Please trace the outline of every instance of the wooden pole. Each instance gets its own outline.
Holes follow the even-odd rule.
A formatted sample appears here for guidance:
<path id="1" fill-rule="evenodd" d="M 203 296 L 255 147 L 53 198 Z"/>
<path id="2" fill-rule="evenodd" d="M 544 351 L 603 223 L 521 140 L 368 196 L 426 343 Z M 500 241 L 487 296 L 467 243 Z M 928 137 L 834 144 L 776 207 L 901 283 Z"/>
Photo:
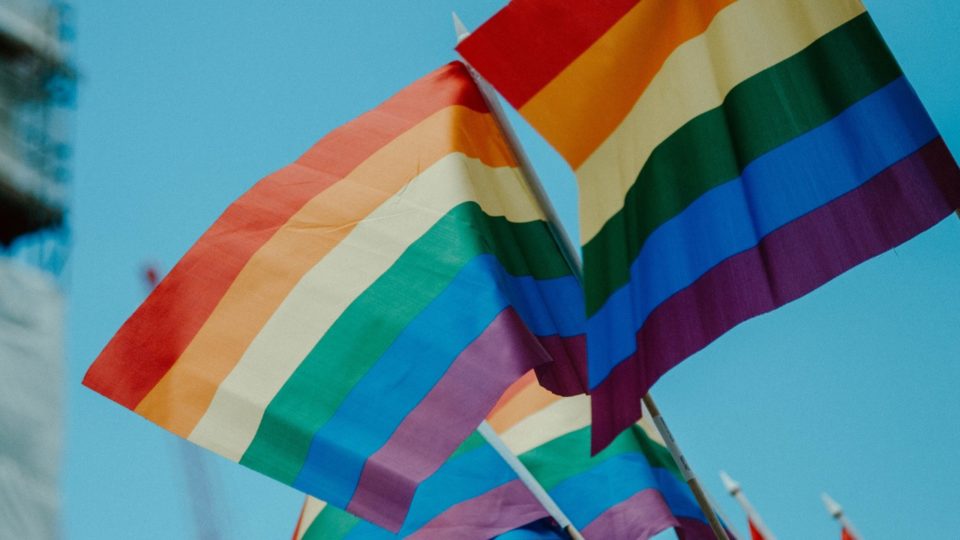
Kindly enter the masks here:
<path id="1" fill-rule="evenodd" d="M 562 253 L 576 278 L 582 283 L 582 266 L 578 251 L 570 239 L 544 189 L 541 181 L 511 125 L 493 89 L 485 79 L 464 59 L 463 60 L 506 139 L 516 156 L 520 170 L 538 203 L 544 212 L 550 230 Z M 671 454 L 678 465 L 718 540 L 729 540 L 707 497 L 665 424 L 651 396 L 647 394 L 643 399 L 659 432 L 666 442 Z M 469 35 L 469 31 L 454 12 L 453 20 L 458 43 Z M 581 537 L 574 530 L 571 537 L 577 540 Z"/>
<path id="2" fill-rule="evenodd" d="M 652 419 L 672 456 L 677 464 L 684 479 L 690 488 L 706 518 L 714 534 L 718 540 L 729 540 L 727 533 L 713 509 L 695 474 L 689 465 L 672 435 L 651 395 L 647 393 L 642 399 Z"/>
<path id="3" fill-rule="evenodd" d="M 763 536 L 767 540 L 775 540 L 775 537 L 765 524 L 758 513 L 743 493 L 740 485 L 724 472 L 720 472 L 721 479 L 725 487 L 730 494 L 738 502 L 752 524 Z"/>

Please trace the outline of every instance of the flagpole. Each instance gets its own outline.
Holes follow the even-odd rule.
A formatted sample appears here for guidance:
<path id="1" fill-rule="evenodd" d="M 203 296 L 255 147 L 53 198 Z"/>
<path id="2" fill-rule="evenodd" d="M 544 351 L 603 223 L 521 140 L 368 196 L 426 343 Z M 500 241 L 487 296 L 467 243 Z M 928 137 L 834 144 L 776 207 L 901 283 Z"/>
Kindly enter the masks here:
<path id="1" fill-rule="evenodd" d="M 763 536 L 767 540 L 775 540 L 775 537 L 762 520 L 759 514 L 746 497 L 741 488 L 740 484 L 735 481 L 728 475 L 724 471 L 720 471 L 720 477 L 725 487 L 730 494 L 738 502 L 752 524 Z"/>
<path id="2" fill-rule="evenodd" d="M 672 435 L 650 393 L 647 393 L 642 399 L 645 406 L 686 482 L 691 490 L 706 518 L 714 534 L 718 540 L 729 540 L 729 536 L 712 507 L 705 492 Z"/>
<path id="3" fill-rule="evenodd" d="M 827 510 L 841 525 L 845 529 L 857 540 L 862 540 L 862 537 L 852 524 L 846 517 L 843 512 L 842 507 L 825 492 L 821 494 L 821 498 Z"/>
<path id="4" fill-rule="evenodd" d="M 493 115 L 497 120 L 508 143 L 516 155 L 519 167 L 534 195 L 545 214 L 549 227 L 565 258 L 578 280 L 582 282 L 582 266 L 577 250 L 570 239 L 544 189 L 540 179 L 507 118 L 505 113 L 489 83 L 464 60 L 465 65 L 479 88 Z M 718 540 L 730 540 L 707 499 L 706 495 L 666 425 L 651 395 L 648 393 L 643 400 L 656 426 L 695 497 Z M 453 20 L 459 43 L 469 35 L 469 31 L 454 12 Z"/>
<path id="5" fill-rule="evenodd" d="M 517 474 L 519 478 L 562 529 L 574 540 L 585 540 L 569 519 L 527 468 L 519 460 L 517 456 L 507 447 L 505 443 L 493 429 L 488 422 L 484 421 L 477 430 Z"/>
<path id="6" fill-rule="evenodd" d="M 508 143 L 516 156 L 520 170 L 538 203 L 544 212 L 548 226 L 563 255 L 578 281 L 582 282 L 582 265 L 578 251 L 570 239 L 544 189 L 540 179 L 514 131 L 492 87 L 464 58 L 463 61 L 478 87 L 492 114 L 496 119 Z M 679 468 L 718 540 L 729 540 L 729 537 L 720 522 L 699 482 L 669 431 L 650 393 L 642 398 L 657 428 Z M 454 11 L 452 15 L 458 43 L 465 39 L 470 33 Z M 570 535 L 576 540 L 579 536 L 579 532 L 576 536 Z"/>

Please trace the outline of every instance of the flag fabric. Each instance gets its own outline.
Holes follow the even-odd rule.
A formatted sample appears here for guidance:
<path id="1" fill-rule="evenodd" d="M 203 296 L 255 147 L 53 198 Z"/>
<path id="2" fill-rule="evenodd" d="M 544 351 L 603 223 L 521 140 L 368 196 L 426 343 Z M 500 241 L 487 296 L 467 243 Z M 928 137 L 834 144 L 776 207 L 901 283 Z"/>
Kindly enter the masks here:
<path id="1" fill-rule="evenodd" d="M 482 97 L 463 65 L 454 62 L 420 79 L 372 111 L 331 132 L 294 163 L 260 181 L 232 205 L 194 245 L 111 340 L 86 375 L 83 384 L 188 440 L 394 531 L 402 525 L 416 485 L 436 470 L 477 426 L 509 385 L 532 367 L 583 351 L 583 294 L 550 233 L 544 217 Z"/>
<path id="2" fill-rule="evenodd" d="M 673 460 L 652 423 L 645 420 L 620 435 L 610 447 L 595 457 L 589 456 L 589 399 L 585 396 L 561 398 L 541 388 L 530 373 L 509 388 L 488 417 L 489 423 L 586 538 L 631 539 L 649 538 L 670 527 L 677 527 L 677 534 L 684 540 L 713 540 L 714 536 Z M 398 537 L 314 500 L 307 500 L 294 540 L 320 538 L 361 540 Z M 502 534 L 499 538 L 510 540 L 566 538 L 548 519 L 536 521 Z M 442 493 L 459 492 L 455 483 L 441 487 L 442 483 L 461 478 L 432 478 L 424 482 L 422 489 L 430 485 Z M 460 452 L 443 467 L 451 466 L 459 460 L 463 471 L 469 466 L 468 454 Z M 497 471 L 506 464 L 501 461 L 499 466 L 489 463 L 485 465 L 487 471 Z M 471 535 L 461 530 L 459 538 L 488 538 L 493 536 Z M 419 491 L 413 502 L 411 514 L 418 512 Z M 478 449 L 493 450 L 480 439 L 476 444 Z"/>
<path id="3" fill-rule="evenodd" d="M 841 540 L 858 540 L 856 536 L 855 536 L 845 527 L 843 527 L 841 533 Z"/>
<path id="4" fill-rule="evenodd" d="M 547 517 L 547 512 L 481 435 L 475 431 L 436 472 L 423 481 L 413 497 L 410 511 L 400 530 L 396 534 L 312 497 L 307 497 L 292 540 L 394 540 L 400 538 L 419 540 L 454 540 L 489 539 Z"/>
<path id="5" fill-rule="evenodd" d="M 640 398 L 663 373 L 741 322 L 800 297 L 852 267 L 899 244 L 939 222 L 960 205 L 960 180 L 955 162 L 859 0 L 608 0 L 587 4 L 514 0 L 459 45 L 458 50 L 567 159 L 578 179 L 586 297 L 588 376 L 594 407 L 594 450 L 601 449 L 641 414 Z"/>

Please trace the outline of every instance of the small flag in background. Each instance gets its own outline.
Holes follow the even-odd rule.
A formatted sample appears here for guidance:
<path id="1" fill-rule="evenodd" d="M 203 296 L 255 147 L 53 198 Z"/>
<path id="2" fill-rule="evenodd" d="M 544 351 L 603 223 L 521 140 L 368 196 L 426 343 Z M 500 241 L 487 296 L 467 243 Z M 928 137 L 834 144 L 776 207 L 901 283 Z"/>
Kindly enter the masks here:
<path id="1" fill-rule="evenodd" d="M 759 530 L 755 523 L 750 519 L 748 519 L 748 525 L 751 537 L 751 540 L 768 540 Z"/>
<path id="2" fill-rule="evenodd" d="M 488 418 L 489 423 L 586 538 L 611 539 L 647 539 L 670 527 L 678 527 L 677 532 L 685 540 L 714 539 L 713 534 L 654 426 L 646 420 L 619 436 L 609 448 L 595 457 L 589 457 L 589 402 L 585 395 L 563 399 L 542 389 L 529 374 L 509 388 Z M 315 500 L 308 498 L 294 540 L 378 538 L 375 527 Z M 422 485 L 421 490 L 432 489 L 437 493 L 463 493 L 465 488 L 457 483 L 469 478 L 466 474 L 473 465 L 482 464 L 487 472 L 476 470 L 473 484 L 485 476 L 510 478 L 503 470 L 504 462 L 471 461 L 470 453 L 458 451 L 442 469 Z M 543 520 L 502 535 L 506 540 L 567 538 Z M 449 532 L 453 538 L 488 537 L 478 533 L 468 536 L 464 529 L 455 529 L 456 521 L 450 520 Z M 418 490 L 410 514 L 418 513 L 420 504 L 426 500 Z M 455 466 L 464 476 L 440 476 L 446 468 Z M 492 449 L 480 439 L 472 452 L 488 452 Z M 437 519 L 427 538 L 438 538 Z M 513 493 L 510 500 L 524 500 L 519 493 Z M 380 530 L 384 538 L 398 538 Z M 512 508 L 521 504 L 504 504 L 504 508 Z M 474 504 L 468 500 L 462 506 L 466 508 Z"/>
<path id="3" fill-rule="evenodd" d="M 112 339 L 85 377 L 85 385 L 197 444 L 392 530 L 403 525 L 414 490 L 470 435 L 509 385 L 533 367 L 583 350 L 583 296 L 480 93 L 462 64 L 452 63 L 422 78 L 377 108 L 327 135 L 293 164 L 259 181 L 213 224 Z"/>
<path id="4" fill-rule="evenodd" d="M 593 402 L 594 450 L 600 450 L 641 414 L 640 398 L 663 373 L 741 322 L 800 297 L 848 269 L 907 240 L 948 216 L 960 203 L 960 174 L 940 137 L 859 0 L 613 0 L 591 4 L 514 0 L 457 47 L 459 51 L 568 161 L 578 176 L 586 296 L 588 374 Z"/>

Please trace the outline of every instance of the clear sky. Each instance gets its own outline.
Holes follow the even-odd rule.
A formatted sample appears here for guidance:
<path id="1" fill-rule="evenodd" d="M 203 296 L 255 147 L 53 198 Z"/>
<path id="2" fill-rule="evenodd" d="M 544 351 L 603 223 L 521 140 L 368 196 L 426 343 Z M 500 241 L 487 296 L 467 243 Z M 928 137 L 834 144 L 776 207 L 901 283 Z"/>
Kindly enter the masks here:
<path id="1" fill-rule="evenodd" d="M 141 264 L 152 259 L 168 270 L 228 204 L 260 178 L 292 161 L 325 133 L 375 105 L 421 75 L 454 58 L 450 10 L 474 28 L 504 4 L 502 0 L 334 1 L 315 0 L 210 2 L 97 0 L 76 2 L 80 86 L 71 226 L 75 242 L 69 265 L 68 428 L 64 468 L 64 527 L 67 539 L 189 539 L 192 530 L 183 467 L 175 437 L 79 385 L 84 370 L 142 298 Z M 953 217 L 901 247 L 869 262 L 785 308 L 742 325 L 667 375 L 653 390 L 679 442 L 723 511 L 743 530 L 745 519 L 721 487 L 716 471 L 723 468 L 738 480 L 771 529 L 782 539 L 839 538 L 839 533 L 818 502 L 822 489 L 834 495 L 867 539 L 936 538 L 960 529 L 960 463 L 956 458 L 960 437 L 960 220 Z M 956 156 L 960 154 L 960 4 L 953 0 L 865 0 L 881 30 Z M 208 453 L 223 492 L 218 506 L 229 539 L 288 539 L 302 500 L 300 493 Z M 570 230 L 575 231 L 575 185 L 567 168 L 529 129 L 520 132 Z"/>

